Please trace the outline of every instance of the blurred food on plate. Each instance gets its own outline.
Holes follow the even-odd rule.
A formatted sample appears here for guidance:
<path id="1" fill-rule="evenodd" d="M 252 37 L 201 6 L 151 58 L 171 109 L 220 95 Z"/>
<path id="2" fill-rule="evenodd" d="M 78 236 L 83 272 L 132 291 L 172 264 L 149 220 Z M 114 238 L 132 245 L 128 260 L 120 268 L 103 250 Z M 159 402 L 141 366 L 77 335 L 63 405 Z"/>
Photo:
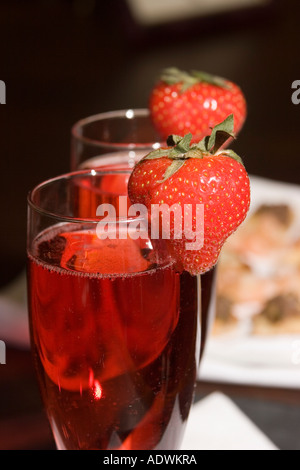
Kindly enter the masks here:
<path id="1" fill-rule="evenodd" d="M 300 253 L 299 218 L 292 205 L 285 203 L 261 203 L 248 217 L 239 229 L 228 240 L 224 246 L 218 265 L 216 316 L 212 332 L 214 336 L 230 332 L 239 327 L 240 322 L 247 318 L 249 327 L 249 335 L 300 334 Z"/>

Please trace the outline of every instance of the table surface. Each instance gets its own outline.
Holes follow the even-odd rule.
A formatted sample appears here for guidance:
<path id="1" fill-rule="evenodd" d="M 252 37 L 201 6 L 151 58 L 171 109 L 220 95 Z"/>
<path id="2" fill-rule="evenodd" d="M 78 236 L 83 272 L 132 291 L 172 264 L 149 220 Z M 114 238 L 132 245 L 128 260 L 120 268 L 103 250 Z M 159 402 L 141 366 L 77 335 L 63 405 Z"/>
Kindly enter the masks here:
<path id="1" fill-rule="evenodd" d="M 70 128 L 75 121 L 86 116 L 113 109 L 147 107 L 147 96 L 155 78 L 163 67 L 172 65 L 185 69 L 203 69 L 231 79 L 239 84 L 248 98 L 248 120 L 235 145 L 236 151 L 242 155 L 248 170 L 252 174 L 292 183 L 299 183 L 299 157 L 296 151 L 299 141 L 300 107 L 291 102 L 293 80 L 300 79 L 300 64 L 298 28 L 300 4 L 298 0 L 273 1 L 268 8 L 230 15 L 176 23 L 161 27 L 144 28 L 136 24 L 128 14 L 124 1 L 101 2 L 101 8 L 91 8 L 95 2 L 86 2 L 91 7 L 83 8 L 84 2 L 68 0 L 19 2 L 15 0 L 5 0 L 0 4 L 0 28 L 1 80 L 5 81 L 7 89 L 7 104 L 0 107 L 1 192 L 1 214 L 7 228 L 0 231 L 0 250 L 1 254 L 0 285 L 5 286 L 25 268 L 26 196 L 28 190 L 43 179 L 69 170 Z M 0 365 L 0 449 L 55 449 L 53 440 L 41 403 L 29 352 L 7 346 L 6 365 Z M 198 382 L 196 400 L 218 389 L 229 396 L 280 449 L 300 449 L 299 435 L 300 421 L 299 390 Z"/>

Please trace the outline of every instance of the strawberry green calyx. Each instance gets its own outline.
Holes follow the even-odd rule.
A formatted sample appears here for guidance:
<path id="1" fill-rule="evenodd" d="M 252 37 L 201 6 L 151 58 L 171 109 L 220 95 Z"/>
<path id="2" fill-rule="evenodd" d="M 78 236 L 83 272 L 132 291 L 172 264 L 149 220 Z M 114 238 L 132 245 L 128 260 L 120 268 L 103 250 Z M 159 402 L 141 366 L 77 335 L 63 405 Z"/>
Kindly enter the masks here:
<path id="1" fill-rule="evenodd" d="M 179 170 L 183 166 L 187 159 L 194 158 L 203 158 L 204 156 L 225 155 L 234 159 L 243 164 L 242 160 L 232 149 L 220 149 L 229 138 L 235 138 L 233 131 L 234 125 L 234 119 L 232 113 L 224 121 L 213 128 L 210 135 L 203 138 L 199 143 L 191 145 L 192 135 L 190 132 L 183 137 L 176 135 L 170 135 L 167 140 L 168 148 L 160 148 L 151 152 L 140 161 L 149 160 L 166 157 L 172 161 L 164 174 L 163 179 L 160 183 L 165 181 Z"/>
<path id="2" fill-rule="evenodd" d="M 232 113 L 221 123 L 216 125 L 212 130 L 211 134 L 209 136 L 205 136 L 197 145 L 202 151 L 207 152 L 214 154 L 222 147 L 229 138 L 236 138 L 233 132 L 234 128 L 234 118 Z"/>
<path id="3" fill-rule="evenodd" d="M 225 88 L 230 88 L 229 84 L 223 78 L 201 71 L 197 71 L 193 70 L 189 72 L 184 71 L 174 67 L 170 67 L 163 70 L 160 78 L 164 82 L 169 85 L 173 85 L 181 82 L 181 92 L 185 91 L 192 86 L 198 83 L 207 83 L 218 87 Z"/>

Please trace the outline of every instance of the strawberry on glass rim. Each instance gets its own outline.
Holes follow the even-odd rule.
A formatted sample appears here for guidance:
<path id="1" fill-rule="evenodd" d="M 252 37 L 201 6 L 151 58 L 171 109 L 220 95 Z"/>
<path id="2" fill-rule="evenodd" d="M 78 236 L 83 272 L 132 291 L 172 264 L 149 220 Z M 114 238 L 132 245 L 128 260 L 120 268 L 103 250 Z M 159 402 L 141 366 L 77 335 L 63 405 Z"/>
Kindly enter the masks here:
<path id="1" fill-rule="evenodd" d="M 164 69 L 159 80 L 152 89 L 149 98 L 149 111 L 154 126 L 164 140 L 171 134 L 185 135 L 190 132 L 193 136 L 191 142 L 198 142 L 216 125 L 224 120 L 228 115 L 233 114 L 235 125 L 234 131 L 237 136 L 245 121 L 247 112 L 246 100 L 243 93 L 239 87 L 233 82 L 202 71 L 194 71 L 188 72 L 173 67 Z"/>
<path id="2" fill-rule="evenodd" d="M 234 124 L 233 115 L 229 115 L 224 121 L 213 128 L 210 136 L 206 137 L 196 144 L 191 143 L 193 137 L 190 133 L 182 137 L 175 135 L 169 137 L 167 143 L 169 147 L 155 150 L 147 155 L 136 164 L 129 178 L 128 187 L 129 198 L 133 204 L 143 204 L 147 208 L 150 224 L 154 222 L 150 213 L 165 204 L 173 211 L 173 216 L 169 220 L 169 236 L 167 242 L 178 271 L 186 270 L 193 275 L 201 274 L 211 269 L 217 262 L 222 247 L 227 238 L 233 233 L 246 217 L 250 204 L 250 180 L 241 159 L 233 150 L 221 148 L 229 138 L 234 138 L 233 130 Z M 185 207 L 192 207 L 191 226 L 188 236 L 184 229 L 185 225 Z M 199 240 L 202 235 L 202 243 L 193 248 L 187 242 Z M 202 207 L 202 218 L 200 225 L 196 215 L 198 207 Z M 182 218 L 181 228 L 182 232 L 178 235 L 178 212 Z"/>

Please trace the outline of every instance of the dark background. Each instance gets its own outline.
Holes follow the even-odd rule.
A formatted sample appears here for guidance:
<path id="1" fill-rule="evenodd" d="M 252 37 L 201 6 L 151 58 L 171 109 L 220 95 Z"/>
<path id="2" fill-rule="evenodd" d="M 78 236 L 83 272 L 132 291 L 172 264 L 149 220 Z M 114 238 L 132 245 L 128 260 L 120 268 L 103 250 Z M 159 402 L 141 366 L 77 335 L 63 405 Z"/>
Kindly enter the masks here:
<path id="1" fill-rule="evenodd" d="M 291 183 L 299 183 L 300 158 L 299 151 L 300 105 L 294 105 L 291 100 L 293 81 L 300 80 L 300 41 L 299 36 L 300 0 L 273 0 L 267 8 L 243 11 L 232 14 L 176 22 L 160 27 L 142 28 L 134 22 L 127 9 L 125 0 L 0 0 L 0 79 L 5 81 L 7 89 L 7 104 L 0 106 L 1 216 L 0 247 L 0 287 L 7 284 L 24 269 L 26 256 L 26 198 L 28 190 L 42 180 L 70 170 L 70 128 L 75 121 L 92 114 L 115 109 L 146 107 L 149 92 L 161 69 L 168 66 L 204 70 L 230 79 L 239 84 L 246 96 L 248 104 L 248 118 L 234 148 L 243 158 L 249 173 Z M 1 368 L 1 449 L 55 448 L 42 411 L 29 353 L 8 347 L 6 365 Z M 242 408 L 281 449 L 300 449 L 298 436 L 300 417 L 298 391 L 214 385 L 198 384 L 199 397 L 215 389 L 225 391 Z"/>
<path id="2" fill-rule="evenodd" d="M 0 255 L 1 259 L 0 281 L 2 286 L 8 282 L 24 267 L 26 230 L 26 192 L 42 180 L 69 170 L 70 134 L 71 125 L 80 118 L 107 110 L 146 106 L 149 92 L 161 69 L 169 65 L 187 69 L 200 69 L 217 74 L 237 82 L 245 93 L 248 103 L 248 119 L 234 147 L 242 156 L 250 173 L 293 183 L 299 183 L 298 137 L 300 121 L 300 106 L 291 104 L 292 82 L 300 77 L 300 60 L 299 21 L 300 4 L 298 0 L 273 1 L 268 7 L 190 21 L 183 21 L 157 27 L 142 28 L 134 22 L 127 9 L 125 0 L 54 0 L 26 1 L 2 0 L 0 4 L 0 79 L 5 81 L 7 89 L 7 104 L 0 107 L 1 203 Z"/>

